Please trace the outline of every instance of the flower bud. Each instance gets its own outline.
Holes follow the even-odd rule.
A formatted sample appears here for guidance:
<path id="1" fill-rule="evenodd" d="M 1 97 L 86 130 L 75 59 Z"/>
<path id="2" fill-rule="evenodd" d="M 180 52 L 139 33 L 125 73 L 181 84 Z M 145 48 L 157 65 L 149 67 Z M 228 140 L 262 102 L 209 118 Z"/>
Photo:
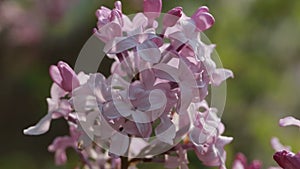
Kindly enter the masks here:
<path id="1" fill-rule="evenodd" d="M 198 8 L 196 12 L 192 15 L 192 19 L 195 23 L 198 30 L 199 31 L 203 31 L 208 29 L 214 24 L 215 20 L 213 16 L 209 13 L 209 9 L 205 6 L 201 6 L 203 7 Z"/>
<path id="2" fill-rule="evenodd" d="M 144 0 L 144 14 L 151 20 L 152 20 L 160 16 L 161 11 L 162 7 L 162 0 Z"/>
<path id="3" fill-rule="evenodd" d="M 164 14 L 163 23 L 164 27 L 171 27 L 175 25 L 182 15 L 182 7 L 176 7 L 174 8 L 169 11 L 168 12 L 165 16 Z"/>
<path id="4" fill-rule="evenodd" d="M 70 92 L 75 88 L 79 86 L 80 84 L 76 74 L 74 71 L 67 63 L 61 61 L 59 62 L 58 62 L 57 66 L 54 65 L 50 66 L 49 71 L 51 77 L 54 82 L 64 90 Z"/>

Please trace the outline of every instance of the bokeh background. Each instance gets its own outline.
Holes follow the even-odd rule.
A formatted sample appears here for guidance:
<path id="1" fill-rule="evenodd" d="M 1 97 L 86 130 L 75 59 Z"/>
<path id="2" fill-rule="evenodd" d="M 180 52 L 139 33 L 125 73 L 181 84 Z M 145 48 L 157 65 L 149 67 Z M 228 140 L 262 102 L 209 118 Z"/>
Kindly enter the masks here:
<path id="1" fill-rule="evenodd" d="M 225 67 L 233 70 L 235 78 L 227 81 L 227 104 L 222 119 L 226 126 L 226 135 L 233 136 L 235 140 L 226 148 L 228 153 L 228 168 L 230 168 L 235 154 L 239 152 L 245 153 L 249 160 L 258 159 L 263 161 L 265 168 L 275 164 L 272 159 L 273 151 L 270 145 L 271 136 L 278 136 L 284 144 L 292 145 L 294 153 L 300 150 L 300 138 L 299 129 L 291 127 L 283 129 L 278 126 L 278 120 L 284 116 L 291 115 L 300 118 L 300 23 L 300 0 L 294 0 L 284 1 L 277 0 L 164 0 L 163 12 L 173 7 L 182 5 L 186 14 L 191 15 L 200 5 L 207 5 L 217 21 L 211 30 L 204 32 L 212 42 L 217 44 L 217 50 Z M 78 159 L 71 150 L 68 152 L 70 160 L 66 166 L 56 167 L 53 162 L 53 155 L 47 151 L 47 147 L 56 136 L 67 134 L 67 126 L 63 120 L 54 120 L 51 129 L 46 135 L 32 137 L 23 135 L 22 130 L 38 121 L 47 111 L 45 98 L 49 96 L 51 82 L 48 72 L 48 67 L 62 59 L 73 66 L 81 48 L 92 33 L 92 29 L 96 23 L 95 10 L 102 5 L 113 7 L 113 1 L 101 0 L 1 0 L 0 4 L 0 75 L 1 79 L 0 88 L 1 104 L 0 131 L 1 135 L 0 144 L 0 168 L 7 169 L 70 169 L 76 165 Z M 124 13 L 130 14 L 142 10 L 142 0 L 124 0 Z M 194 155 L 190 154 L 190 168 L 204 168 Z M 151 168 L 162 168 L 162 165 L 155 165 Z M 140 168 L 150 168 L 148 164 Z"/>

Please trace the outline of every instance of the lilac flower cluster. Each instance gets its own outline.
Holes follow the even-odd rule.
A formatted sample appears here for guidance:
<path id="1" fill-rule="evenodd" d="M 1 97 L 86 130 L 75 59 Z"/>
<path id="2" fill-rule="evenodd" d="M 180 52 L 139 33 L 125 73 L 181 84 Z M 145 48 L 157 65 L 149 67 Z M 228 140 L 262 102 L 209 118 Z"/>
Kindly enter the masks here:
<path id="1" fill-rule="evenodd" d="M 122 2 L 116 1 L 114 10 L 102 7 L 96 11 L 98 22 L 93 34 L 106 44 L 103 50 L 109 58 L 114 59 L 111 69 L 111 74 L 108 78 L 99 73 L 86 74 L 82 72 L 77 74 L 67 63 L 61 61 L 56 65 L 52 65 L 49 70 L 53 83 L 51 90 L 51 98 L 47 98 L 48 106 L 48 113 L 36 125 L 24 130 L 26 135 L 39 135 L 48 131 L 52 119 L 63 118 L 67 121 L 70 131 L 70 136 L 57 137 L 49 147 L 49 151 L 54 152 L 56 164 L 61 165 L 67 161 L 66 148 L 72 148 L 78 153 L 84 167 L 93 169 L 112 168 L 136 168 L 137 162 L 163 162 L 166 168 L 188 168 L 187 150 L 193 150 L 205 166 L 216 166 L 225 169 L 226 152 L 223 147 L 232 141 L 231 137 L 221 136 L 225 128 L 218 114 L 218 110 L 209 106 L 205 99 L 209 92 L 209 85 L 217 86 L 233 75 L 229 69 L 217 68 L 216 63 L 210 58 L 216 45 L 208 45 L 201 41 L 200 34 L 211 27 L 215 22 L 207 7 L 203 6 L 197 9 L 191 17 L 186 16 L 181 7 L 174 8 L 162 16 L 162 27 L 160 31 L 158 19 L 161 15 L 162 0 L 144 0 L 144 12 L 136 14 L 132 19 L 122 13 Z"/>

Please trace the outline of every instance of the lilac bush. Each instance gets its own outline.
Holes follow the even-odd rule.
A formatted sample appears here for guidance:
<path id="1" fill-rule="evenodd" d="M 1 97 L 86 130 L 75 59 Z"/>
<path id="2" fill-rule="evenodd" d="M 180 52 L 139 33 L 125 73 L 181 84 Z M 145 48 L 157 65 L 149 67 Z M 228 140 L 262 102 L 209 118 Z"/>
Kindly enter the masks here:
<path id="1" fill-rule="evenodd" d="M 227 69 L 219 68 L 211 56 L 215 48 L 215 44 L 207 44 L 201 41 L 201 33 L 211 27 L 216 22 L 206 6 L 199 7 L 191 17 L 185 15 L 182 7 L 175 7 L 162 16 L 162 24 L 158 21 L 161 16 L 162 0 L 144 0 L 144 12 L 136 14 L 133 18 L 123 14 L 121 2 L 117 1 L 114 8 L 110 9 L 102 6 L 96 11 L 97 25 L 93 34 L 105 44 L 103 50 L 107 57 L 114 60 L 111 66 L 111 75 L 106 77 L 100 73 L 93 73 L 87 74 L 83 72 L 76 73 L 67 63 L 60 61 L 55 65 L 50 66 L 49 72 L 53 83 L 51 89 L 51 98 L 47 98 L 48 112 L 37 124 L 24 130 L 25 135 L 38 135 L 46 133 L 49 129 L 52 119 L 64 118 L 69 126 L 69 136 L 57 137 L 47 149 L 55 154 L 55 163 L 60 166 L 67 162 L 66 148 L 72 148 L 77 153 L 83 164 L 75 167 L 95 169 L 110 168 L 115 169 L 136 168 L 138 163 L 152 162 L 163 163 L 165 168 L 188 168 L 187 151 L 193 151 L 201 162 L 207 166 L 216 166 L 221 169 L 225 169 L 226 153 L 224 146 L 230 143 L 233 138 L 222 135 L 225 129 L 217 109 L 209 106 L 208 99 L 210 86 L 218 86 L 229 77 L 233 77 L 232 71 Z M 278 152 L 273 156 L 280 166 L 287 169 L 296 169 L 299 164 L 299 154 L 294 154 L 286 150 L 281 149 L 278 140 L 273 140 L 273 145 Z M 254 161 L 249 166 L 244 155 L 238 154 L 233 165 L 232 169 L 260 169 L 262 164 L 258 161 Z M 281 121 L 281 125 L 299 124 L 300 122 L 295 119 L 290 118 Z"/>

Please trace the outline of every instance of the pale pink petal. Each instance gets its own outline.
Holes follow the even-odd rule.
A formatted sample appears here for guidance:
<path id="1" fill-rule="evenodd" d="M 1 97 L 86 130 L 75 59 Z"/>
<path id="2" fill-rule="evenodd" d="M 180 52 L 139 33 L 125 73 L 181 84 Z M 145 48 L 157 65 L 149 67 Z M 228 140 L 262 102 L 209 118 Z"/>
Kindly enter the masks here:
<path id="1" fill-rule="evenodd" d="M 162 90 L 156 89 L 155 89 L 151 91 L 149 95 L 149 98 L 150 108 L 147 110 L 150 111 L 159 109 L 164 108 L 167 102 L 167 98 L 165 94 Z"/>
<path id="2" fill-rule="evenodd" d="M 209 13 L 208 12 L 208 8 L 206 7 L 201 7 L 192 15 L 191 19 L 195 22 L 196 26 L 197 27 L 199 31 L 203 31 L 208 29 L 214 24 L 215 20 L 213 16 Z"/>
<path id="3" fill-rule="evenodd" d="M 113 9 L 111 12 L 110 21 L 112 22 L 113 21 L 120 25 L 121 26 L 125 25 L 124 24 L 123 20 L 122 13 L 121 11 L 117 9 Z"/>
<path id="4" fill-rule="evenodd" d="M 262 162 L 258 160 L 253 160 L 251 164 L 250 164 L 248 168 L 251 169 L 261 169 L 262 167 Z"/>
<path id="5" fill-rule="evenodd" d="M 61 84 L 62 84 L 63 89 L 67 91 L 71 91 L 75 88 L 76 88 L 81 85 L 80 84 L 76 74 L 74 71 L 67 63 L 60 61 L 57 66 L 60 71 L 61 75 L 63 79 Z"/>
<path id="6" fill-rule="evenodd" d="M 150 20 L 151 18 L 151 20 L 156 18 L 159 17 L 160 13 L 161 13 L 162 5 L 162 0 L 144 0 L 144 13 Z"/>
<path id="7" fill-rule="evenodd" d="M 137 13 L 134 17 L 132 21 L 132 22 L 127 18 L 125 16 L 124 21 L 125 22 L 124 29 L 126 31 L 128 31 L 128 36 L 130 36 L 137 35 L 142 33 L 144 28 L 146 28 L 146 27 L 148 23 L 148 18 L 142 13 Z"/>
<path id="8" fill-rule="evenodd" d="M 132 137 L 130 142 L 129 153 L 129 158 L 133 158 L 137 156 L 147 145 L 148 147 L 148 142 L 144 141 L 144 139 L 142 138 Z"/>
<path id="9" fill-rule="evenodd" d="M 100 125 L 95 125 L 94 128 L 94 133 L 95 135 L 100 137 L 101 139 L 106 140 L 110 138 L 116 131 L 117 130 L 115 130 L 110 126 L 104 118 L 103 120 L 102 118 L 101 123 Z"/>
<path id="10" fill-rule="evenodd" d="M 221 136 L 219 136 L 216 141 L 216 143 L 209 146 L 207 150 L 203 151 L 203 147 L 201 146 L 197 146 L 196 149 L 196 154 L 200 161 L 201 160 L 205 165 L 210 166 L 214 166 L 225 167 L 226 155 L 224 148 L 225 145 L 230 143 L 231 142 L 233 138 L 229 137 Z"/>
<path id="11" fill-rule="evenodd" d="M 48 112 L 51 113 L 52 113 L 52 119 L 54 119 L 62 117 L 68 118 L 69 115 L 72 110 L 72 108 L 69 102 L 70 101 L 64 100 L 62 100 L 58 101 L 58 105 L 56 106 L 58 106 L 55 110 L 54 108 L 50 100 L 51 99 L 47 99 L 48 105 Z"/>
<path id="12" fill-rule="evenodd" d="M 142 138 L 149 138 L 151 136 L 152 132 L 152 127 L 151 123 L 136 123 L 137 128 Z"/>
<path id="13" fill-rule="evenodd" d="M 140 72 L 140 78 L 144 85 L 146 89 L 149 89 L 153 88 L 156 78 L 154 72 L 152 70 L 148 69 L 146 70 L 142 70 L 144 71 Z"/>
<path id="14" fill-rule="evenodd" d="M 131 114 L 133 118 L 133 122 L 134 121 L 137 123 L 145 123 L 152 122 L 152 117 L 151 113 L 137 110 L 131 112 L 133 113 Z"/>
<path id="15" fill-rule="evenodd" d="M 281 127 L 289 126 L 293 125 L 299 127 L 300 127 L 300 120 L 297 119 L 291 116 L 290 116 L 280 119 L 279 124 Z"/>
<path id="16" fill-rule="evenodd" d="M 41 119 L 36 125 L 28 128 L 23 131 L 24 134 L 29 135 L 38 135 L 46 133 L 49 129 L 51 121 L 51 115 L 53 115 L 49 113 Z"/>
<path id="17" fill-rule="evenodd" d="M 122 31 L 120 25 L 116 23 L 112 22 L 111 22 L 107 24 L 97 30 L 96 29 L 95 35 L 104 42 L 107 43 L 113 39 L 117 37 L 123 36 L 122 35 Z"/>
<path id="18" fill-rule="evenodd" d="M 126 102 L 117 100 L 113 100 L 113 101 L 106 103 L 103 108 L 103 112 L 106 117 L 112 119 L 116 118 L 121 116 L 126 117 L 130 116 L 134 111 L 132 110 L 132 106 Z"/>
<path id="19" fill-rule="evenodd" d="M 138 43 L 134 37 L 115 37 L 114 39 L 106 43 L 106 44 L 103 50 L 105 53 L 114 54 L 119 53 L 126 50 L 133 48 L 138 45 Z"/>
<path id="20" fill-rule="evenodd" d="M 156 63 L 160 60 L 161 56 L 161 55 L 160 51 L 155 43 L 149 40 L 146 40 L 141 44 L 137 46 L 137 52 L 138 56 L 139 56 L 146 61 L 152 63 Z"/>
<path id="21" fill-rule="evenodd" d="M 124 131 L 125 133 L 135 136 L 139 136 L 140 134 L 139 129 L 138 131 L 137 124 L 134 122 L 129 120 L 123 125 Z"/>
<path id="22" fill-rule="evenodd" d="M 184 44 L 188 42 L 188 40 L 185 34 L 181 31 L 177 31 L 173 33 L 170 33 L 168 36 L 170 39 L 174 48 L 176 49 L 180 47 L 183 43 Z"/>
<path id="23" fill-rule="evenodd" d="M 55 83 L 59 86 L 62 86 L 62 82 L 63 80 L 60 72 L 57 66 L 55 65 L 51 65 L 49 69 L 49 72 L 50 76 L 54 83 Z"/>
<path id="24" fill-rule="evenodd" d="M 117 155 L 125 155 L 126 151 L 127 152 L 129 145 L 129 137 L 117 132 L 116 134 L 111 137 L 111 142 L 109 150 L 109 152 Z"/>
<path id="25" fill-rule="evenodd" d="M 115 107 L 113 102 L 109 102 L 105 104 L 104 104 L 102 108 L 102 112 L 105 117 L 109 119 L 115 119 L 123 116 L 123 114 L 125 118 L 126 117 L 129 115 L 130 112 L 124 111 L 118 108 L 122 107 L 124 107 L 119 105 L 117 108 Z M 126 114 L 124 114 L 125 112 Z M 124 115 L 128 115 L 126 116 Z"/>
<path id="26" fill-rule="evenodd" d="M 232 169 L 246 169 L 242 164 L 240 161 L 235 161 L 232 167 Z"/>
<path id="27" fill-rule="evenodd" d="M 79 72 L 77 76 L 78 80 L 79 80 L 80 84 L 81 85 L 85 84 L 88 80 L 90 76 L 86 74 L 83 72 Z"/>
<path id="28" fill-rule="evenodd" d="M 119 9 L 117 10 L 122 11 L 122 5 L 121 1 L 116 1 L 114 4 L 116 9 Z"/>
<path id="29" fill-rule="evenodd" d="M 100 28 L 106 24 L 109 23 L 109 19 L 111 12 L 111 10 L 103 6 L 101 7 L 99 8 L 101 9 L 96 10 L 96 13 L 95 14 L 98 20 L 97 26 L 99 27 L 97 28 Z"/>
<path id="30" fill-rule="evenodd" d="M 163 22 L 163 26 L 166 27 L 171 27 L 175 25 L 182 15 L 182 7 L 176 7 L 174 8 L 169 11 L 168 12 L 168 13 L 164 15 Z"/>
<path id="31" fill-rule="evenodd" d="M 72 93 L 73 95 L 72 100 L 71 100 L 73 104 L 74 109 L 78 112 L 83 112 L 98 108 L 98 104 L 95 96 L 92 95 L 92 92 L 87 84 L 85 85 L 84 85 L 79 88 Z"/>
<path id="32" fill-rule="evenodd" d="M 224 81 L 230 77 L 233 78 L 233 72 L 231 70 L 227 69 L 223 69 L 219 68 L 221 69 L 217 69 L 213 72 L 212 77 L 212 84 L 216 86 L 218 86 Z"/>
<path id="33" fill-rule="evenodd" d="M 271 140 L 271 144 L 273 149 L 276 151 L 280 151 L 285 150 L 290 151 L 291 148 L 288 146 L 286 146 L 282 145 L 277 137 L 273 137 Z"/>
<path id="34" fill-rule="evenodd" d="M 79 86 L 80 84 L 76 74 L 70 66 L 64 62 L 60 61 L 61 62 L 58 62 L 57 66 L 52 65 L 51 67 L 50 65 L 49 72 L 51 77 L 54 82 L 55 83 L 59 86 L 66 91 L 70 92 L 71 91 L 75 88 Z"/>
<path id="35" fill-rule="evenodd" d="M 189 135 L 189 137 L 192 143 L 196 145 L 197 146 L 204 144 L 207 140 L 208 136 L 207 134 L 203 133 L 203 129 L 195 127 L 195 128 L 192 129 Z"/>
<path id="36" fill-rule="evenodd" d="M 204 12 L 209 12 L 209 8 L 206 6 L 202 6 L 198 8 L 196 12 L 201 12 L 199 13 Z"/>
<path id="37" fill-rule="evenodd" d="M 53 83 L 50 90 L 51 99 L 59 100 L 60 98 L 65 96 L 67 93 L 66 91 L 65 91 L 55 83 Z"/>
<path id="38" fill-rule="evenodd" d="M 161 120 L 160 124 L 155 128 L 155 134 L 157 138 L 161 141 L 171 145 L 174 143 L 174 139 L 176 135 L 176 128 L 172 121 L 167 117 L 162 117 Z"/>
<path id="39" fill-rule="evenodd" d="M 239 153 L 238 153 L 235 158 L 235 159 L 233 163 L 232 169 L 247 169 L 247 160 L 245 156 L 243 155 L 245 154 Z"/>
<path id="40" fill-rule="evenodd" d="M 57 137 L 53 142 L 48 148 L 49 151 L 51 152 L 55 152 L 55 163 L 58 165 L 63 165 L 67 160 L 66 149 L 70 147 L 71 148 L 75 148 L 77 144 L 77 139 L 79 138 L 80 134 L 76 129 L 75 127 L 70 127 L 70 135 L 72 136 Z"/>

